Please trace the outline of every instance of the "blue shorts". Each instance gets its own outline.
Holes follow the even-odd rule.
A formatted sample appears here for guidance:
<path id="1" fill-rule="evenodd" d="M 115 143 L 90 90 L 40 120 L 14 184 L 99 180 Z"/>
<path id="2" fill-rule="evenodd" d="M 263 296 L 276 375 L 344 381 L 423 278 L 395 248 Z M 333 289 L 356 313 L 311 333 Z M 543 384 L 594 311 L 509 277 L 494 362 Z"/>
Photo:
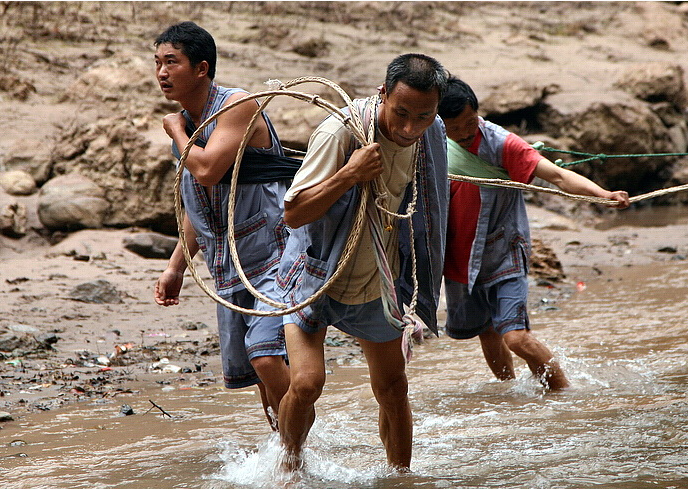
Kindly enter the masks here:
<path id="1" fill-rule="evenodd" d="M 259 383 L 260 379 L 250 363 L 251 359 L 262 356 L 286 356 L 286 348 L 283 325 L 281 316 L 268 316 L 264 317 L 245 315 L 231 310 L 218 304 L 217 313 L 222 361 L 225 387 L 233 389 L 245 387 Z M 244 289 L 231 294 L 220 296 L 229 302 L 247 309 L 266 310 L 275 310 L 271 306 L 267 305 L 255 297 L 248 291 Z M 253 284 L 257 290 L 269 297 L 275 298 L 274 287 L 274 277 L 267 273 L 261 280 Z"/>
<path id="2" fill-rule="evenodd" d="M 314 333 L 331 325 L 352 336 L 375 343 L 381 343 L 395 340 L 401 336 L 401 332 L 389 323 L 385 316 L 381 298 L 363 304 L 349 305 L 338 302 L 325 294 L 311 308 L 315 317 L 307 318 L 298 312 L 283 317 L 284 324 L 293 323 L 307 333 Z"/>
<path id="3" fill-rule="evenodd" d="M 523 276 L 505 280 L 488 287 L 475 284 L 472 291 L 469 295 L 467 284 L 456 282 L 445 278 L 445 290 L 447 305 L 447 321 L 445 329 L 448 336 L 457 339 L 467 339 L 477 336 L 492 327 L 501 335 L 513 330 L 529 329 L 529 320 L 527 312 L 527 304 L 528 286 L 527 277 Z"/>

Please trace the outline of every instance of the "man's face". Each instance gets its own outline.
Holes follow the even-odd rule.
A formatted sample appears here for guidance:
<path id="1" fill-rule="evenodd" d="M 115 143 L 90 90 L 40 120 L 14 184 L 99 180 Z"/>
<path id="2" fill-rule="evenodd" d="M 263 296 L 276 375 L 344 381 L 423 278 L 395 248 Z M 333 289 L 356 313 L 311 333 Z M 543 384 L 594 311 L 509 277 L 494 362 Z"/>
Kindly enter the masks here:
<path id="1" fill-rule="evenodd" d="M 447 135 L 451 139 L 465 149 L 469 148 L 473 142 L 477 133 L 479 125 L 478 115 L 474 109 L 467 104 L 461 113 L 457 117 L 444 119 Z"/>
<path id="2" fill-rule="evenodd" d="M 407 147 L 412 145 L 421 138 L 427 128 L 432 124 L 436 117 L 439 100 L 439 90 L 433 90 L 426 92 L 412 88 L 402 82 L 398 82 L 390 94 L 383 86 L 382 97 L 378 121 L 380 129 L 384 136 L 398 145 L 403 147 Z"/>
<path id="3" fill-rule="evenodd" d="M 181 50 L 168 43 L 158 45 L 155 55 L 156 77 L 163 93 L 168 100 L 174 100 L 178 101 L 186 96 L 198 86 L 205 74 L 203 70 L 204 63 L 200 63 L 195 67 L 192 66 L 187 56 L 183 54 Z"/>

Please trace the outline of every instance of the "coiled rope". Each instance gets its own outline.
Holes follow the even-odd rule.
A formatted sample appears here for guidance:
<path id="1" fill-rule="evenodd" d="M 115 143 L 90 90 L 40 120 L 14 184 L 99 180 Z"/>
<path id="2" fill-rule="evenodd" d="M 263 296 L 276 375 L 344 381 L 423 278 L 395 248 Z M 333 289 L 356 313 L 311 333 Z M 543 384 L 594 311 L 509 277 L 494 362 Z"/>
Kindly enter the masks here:
<path id="1" fill-rule="evenodd" d="M 202 290 L 216 302 L 236 312 L 256 316 L 280 316 L 290 314 L 306 307 L 316 301 L 341 274 L 354 252 L 360 239 L 365 222 L 366 204 L 373 186 L 380 187 L 371 182 L 362 185 L 359 203 L 351 229 L 341 257 L 333 274 L 318 291 L 301 303 L 291 306 L 268 298 L 255 289 L 246 276 L 240 263 L 234 236 L 234 222 L 236 189 L 241 161 L 246 146 L 255 128 L 255 121 L 269 103 L 275 96 L 287 96 L 319 106 L 338 119 L 349 128 L 357 141 L 363 146 L 374 142 L 374 116 L 367 131 L 365 130 L 359 112 L 346 92 L 333 82 L 322 77 L 301 77 L 285 83 L 274 80 L 267 82 L 279 88 L 251 94 L 223 107 L 204 121 L 193 133 L 180 156 L 174 187 L 174 202 L 180 242 L 189 271 Z M 205 127 L 222 114 L 238 105 L 259 98 L 266 98 L 258 106 L 245 132 L 235 159 L 230 186 L 230 195 L 228 207 L 228 239 L 231 258 L 239 278 L 250 293 L 263 302 L 277 309 L 273 311 L 265 311 L 243 308 L 224 299 L 208 286 L 200 276 L 194 264 L 187 245 L 183 225 L 183 214 L 180 188 L 185 162 L 191 149 Z M 314 94 L 288 90 L 289 88 L 304 83 L 318 83 L 331 87 L 341 96 L 349 110 L 347 115 L 340 108 Z M 388 213 L 378 202 L 381 195 L 374 200 L 376 207 Z M 414 289 L 418 287 L 414 275 Z M 393 217 L 405 217 L 395 213 Z"/>

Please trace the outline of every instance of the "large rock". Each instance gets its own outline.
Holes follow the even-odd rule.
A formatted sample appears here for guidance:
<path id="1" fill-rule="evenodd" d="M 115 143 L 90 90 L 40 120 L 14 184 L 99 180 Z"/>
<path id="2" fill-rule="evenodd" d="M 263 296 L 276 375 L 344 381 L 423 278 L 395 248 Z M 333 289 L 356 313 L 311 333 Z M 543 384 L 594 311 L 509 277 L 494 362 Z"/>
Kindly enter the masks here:
<path id="1" fill-rule="evenodd" d="M 508 121 L 517 119 L 520 113 L 523 119 L 527 119 L 529 113 L 535 113 L 544 102 L 546 97 L 559 91 L 560 87 L 556 85 L 541 85 L 517 81 L 513 81 L 496 87 L 491 93 L 480 102 L 480 109 L 486 118 L 499 124 L 510 125 Z"/>
<path id="2" fill-rule="evenodd" d="M 0 233 L 10 237 L 16 238 L 24 236 L 27 230 L 27 210 L 25 205 L 17 201 L 17 199 L 0 190 Z"/>
<path id="3" fill-rule="evenodd" d="M 69 297 L 74 300 L 88 303 L 101 304 L 116 304 L 123 303 L 120 293 L 113 284 L 105 280 L 95 280 L 95 281 L 79 284 L 70 291 Z"/>
<path id="4" fill-rule="evenodd" d="M 299 150 L 306 150 L 310 136 L 317 127 L 329 114 L 323 108 L 308 104 L 302 103 L 295 107 L 290 106 L 277 108 L 268 107 L 267 111 L 278 132 L 283 146 Z"/>
<path id="5" fill-rule="evenodd" d="M 47 182 L 41 189 L 39 193 L 38 210 L 38 215 L 41 222 L 46 228 L 53 230 L 73 230 L 85 228 L 98 228 L 102 227 L 110 206 L 106 199 L 104 190 L 88 178 L 76 173 L 71 173 L 66 175 L 59 176 Z"/>
<path id="6" fill-rule="evenodd" d="M 49 179 L 50 173 L 50 146 L 43 141 L 34 140 L 27 137 L 19 139 L 12 144 L 0 164 L 0 168 L 5 171 L 21 170 L 31 175 L 35 182 L 40 185 Z"/>
<path id="7" fill-rule="evenodd" d="M 102 59 L 95 63 L 82 73 L 70 87 L 63 94 L 62 101 L 73 100 L 94 99 L 104 101 L 118 102 L 127 97 L 127 93 L 134 92 L 138 94 L 130 99 L 133 104 L 147 104 L 149 100 L 141 100 L 141 95 L 148 96 L 152 99 L 156 97 L 156 82 L 152 72 L 152 59 L 144 59 L 131 53 L 120 53 L 108 58 Z"/>
<path id="8" fill-rule="evenodd" d="M 53 174 L 58 175 L 76 172 L 89 178 L 104 190 L 104 198 L 111 204 L 103 219 L 103 225 L 119 227 L 139 226 L 148 227 L 164 232 L 175 232 L 176 226 L 173 204 L 173 190 L 176 171 L 173 158 L 167 145 L 151 145 L 129 118 L 115 117 L 84 125 L 71 124 L 64 129 L 53 150 L 52 163 Z"/>
<path id="9" fill-rule="evenodd" d="M 29 195 L 33 193 L 37 190 L 36 182 L 30 174 L 22 170 L 13 170 L 0 173 L 0 186 L 2 186 L 6 192 L 12 195 Z"/>
<path id="10" fill-rule="evenodd" d="M 124 248 L 146 258 L 170 258 L 179 239 L 156 233 L 138 233 L 124 238 L 123 243 Z"/>
<path id="11" fill-rule="evenodd" d="M 655 62 L 647 64 L 637 65 L 627 69 L 616 81 L 615 86 L 642 100 L 649 102 L 668 102 L 675 107 L 679 113 L 685 109 L 688 103 L 688 95 L 685 84 L 683 68 L 677 64 Z"/>
<path id="12" fill-rule="evenodd" d="M 641 102 L 630 101 L 626 103 L 595 103 L 573 117 L 561 130 L 563 135 L 575 141 L 573 150 L 596 154 L 650 154 L 674 152 L 675 148 L 667 128 L 657 114 L 652 111 L 649 105 Z M 617 158 L 578 165 L 574 168 L 599 184 L 608 188 L 628 190 L 632 194 L 645 191 L 658 184 L 662 170 L 671 166 L 673 159 L 646 156 L 648 157 Z"/>

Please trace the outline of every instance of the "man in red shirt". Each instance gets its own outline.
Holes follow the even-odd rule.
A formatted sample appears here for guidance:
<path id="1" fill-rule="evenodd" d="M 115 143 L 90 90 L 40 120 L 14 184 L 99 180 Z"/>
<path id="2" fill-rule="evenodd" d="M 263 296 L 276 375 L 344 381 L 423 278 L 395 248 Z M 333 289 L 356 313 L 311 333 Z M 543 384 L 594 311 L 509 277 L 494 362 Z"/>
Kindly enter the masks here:
<path id="1" fill-rule="evenodd" d="M 565 388 L 570 384 L 549 349 L 530 332 L 527 310 L 527 276 L 530 251 L 530 235 L 524 199 L 520 190 L 500 187 L 482 187 L 466 182 L 451 181 L 450 202 L 444 275 L 448 314 L 446 332 L 451 338 L 464 339 L 479 336 L 486 360 L 496 377 L 502 380 L 515 378 L 511 352 L 524 359 L 533 373 L 543 385 L 553 390 Z M 447 92 L 440 103 L 439 114 L 446 124 L 449 173 L 488 178 L 503 178 L 529 184 L 536 175 L 569 193 L 601 197 L 619 202 L 618 208 L 626 208 L 630 204 L 626 191 L 608 191 L 575 172 L 561 168 L 542 156 L 520 137 L 478 116 L 478 100 L 471 88 L 461 80 L 451 76 Z"/>

